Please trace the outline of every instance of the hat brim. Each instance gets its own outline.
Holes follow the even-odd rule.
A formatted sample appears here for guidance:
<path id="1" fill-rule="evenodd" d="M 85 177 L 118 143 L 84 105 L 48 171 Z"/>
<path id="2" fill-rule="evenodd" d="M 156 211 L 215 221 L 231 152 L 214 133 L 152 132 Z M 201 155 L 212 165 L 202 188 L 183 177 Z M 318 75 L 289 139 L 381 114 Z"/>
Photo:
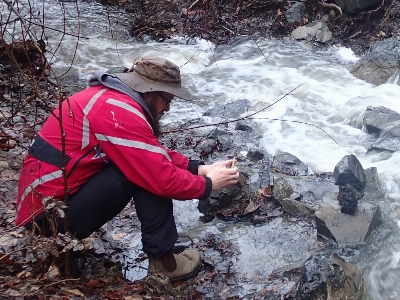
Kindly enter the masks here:
<path id="1" fill-rule="evenodd" d="M 133 71 L 129 73 L 115 73 L 115 77 L 116 76 L 127 85 L 132 89 L 138 92 L 144 93 L 147 92 L 155 92 L 160 91 L 169 93 L 185 100 L 192 100 L 193 96 L 186 88 L 179 86 L 175 86 L 154 81 L 149 80 L 142 77 Z"/>

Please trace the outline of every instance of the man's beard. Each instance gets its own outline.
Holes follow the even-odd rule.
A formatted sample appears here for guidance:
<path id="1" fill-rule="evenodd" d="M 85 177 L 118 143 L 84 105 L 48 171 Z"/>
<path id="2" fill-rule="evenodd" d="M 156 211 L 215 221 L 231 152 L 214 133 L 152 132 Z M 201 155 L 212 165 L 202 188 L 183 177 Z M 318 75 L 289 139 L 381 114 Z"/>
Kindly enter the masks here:
<path id="1" fill-rule="evenodd" d="M 157 139 L 158 138 L 162 135 L 161 126 L 159 121 L 161 118 L 163 116 L 158 114 L 155 103 L 150 103 L 148 106 L 149 109 L 153 118 L 153 122 L 151 122 L 151 124 L 153 131 L 153 132 Z"/>

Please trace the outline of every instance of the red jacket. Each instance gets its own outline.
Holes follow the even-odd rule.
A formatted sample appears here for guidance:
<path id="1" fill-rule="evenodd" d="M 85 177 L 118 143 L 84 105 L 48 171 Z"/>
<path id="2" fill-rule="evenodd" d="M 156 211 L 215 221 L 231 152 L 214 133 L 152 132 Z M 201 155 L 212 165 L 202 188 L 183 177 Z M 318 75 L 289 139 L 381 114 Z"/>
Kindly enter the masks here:
<path id="1" fill-rule="evenodd" d="M 109 162 L 113 162 L 127 177 L 130 181 L 159 196 L 180 200 L 193 199 L 202 199 L 209 196 L 211 188 L 205 177 L 195 175 L 188 171 L 189 161 L 186 157 L 176 152 L 168 150 L 161 146 L 154 135 L 150 125 L 151 119 L 147 117 L 142 107 L 129 96 L 116 90 L 107 88 L 103 84 L 86 89 L 72 96 L 62 104 L 62 122 L 65 135 L 66 162 L 67 186 L 71 195 L 92 176 Z M 61 199 L 64 195 L 64 177 L 61 168 L 63 164 L 59 122 L 54 115 L 50 115 L 36 137 L 25 158 L 20 177 L 16 224 L 25 225 L 44 210 L 43 202 L 50 197 Z M 59 109 L 55 109 L 54 114 L 59 117 Z"/>

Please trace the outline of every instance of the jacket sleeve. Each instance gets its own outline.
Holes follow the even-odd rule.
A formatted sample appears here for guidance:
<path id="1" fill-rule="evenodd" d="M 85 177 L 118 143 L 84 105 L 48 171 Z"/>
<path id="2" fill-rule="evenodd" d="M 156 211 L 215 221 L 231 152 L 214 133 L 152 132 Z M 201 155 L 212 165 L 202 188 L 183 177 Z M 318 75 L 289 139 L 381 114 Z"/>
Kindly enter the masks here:
<path id="1" fill-rule="evenodd" d="M 188 159 L 187 157 L 175 151 L 167 150 L 166 150 L 171 159 L 172 163 L 177 167 L 183 169 L 189 170 L 192 174 L 197 175 L 198 175 L 198 166 L 200 165 L 204 165 L 204 162 L 197 160 Z"/>
<path id="2" fill-rule="evenodd" d="M 154 135 L 151 127 L 144 116 L 141 108 L 133 104 L 115 105 L 107 102 L 98 110 L 96 115 L 90 122 L 91 126 L 91 130 L 95 135 L 104 152 L 111 161 L 126 175 L 129 180 L 147 190 L 159 196 L 178 200 L 197 199 L 206 199 L 210 195 L 212 184 L 211 179 L 203 176 L 198 176 L 191 173 L 188 169 L 190 164 L 188 159 L 184 156 L 176 152 L 167 150 L 159 144 L 158 140 Z"/>

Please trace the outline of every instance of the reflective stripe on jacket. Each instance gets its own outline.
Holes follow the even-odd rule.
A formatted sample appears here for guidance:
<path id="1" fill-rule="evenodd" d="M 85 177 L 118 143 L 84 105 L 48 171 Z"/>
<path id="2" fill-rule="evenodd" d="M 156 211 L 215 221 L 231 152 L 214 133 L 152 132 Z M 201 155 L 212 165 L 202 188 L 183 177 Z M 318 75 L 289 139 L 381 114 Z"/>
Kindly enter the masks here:
<path id="1" fill-rule="evenodd" d="M 19 183 L 16 225 L 24 225 L 43 211 L 45 201 L 49 198 L 61 199 L 64 195 L 64 178 L 61 166 L 66 165 L 65 171 L 69 193 L 73 194 L 94 174 L 109 162 L 114 163 L 127 177 L 130 181 L 155 194 L 167 198 L 179 200 L 207 198 L 211 191 L 210 179 L 195 175 L 188 171 L 189 165 L 188 158 L 176 152 L 168 150 L 161 146 L 154 135 L 150 124 L 151 120 L 144 112 L 143 108 L 129 96 L 114 89 L 107 88 L 103 85 L 96 85 L 88 88 L 72 96 L 62 104 L 62 123 L 65 134 L 65 157 L 63 157 L 59 122 L 54 115 L 50 115 L 42 127 L 26 155 L 21 172 Z M 54 114 L 59 117 L 59 109 L 55 109 Z"/>

